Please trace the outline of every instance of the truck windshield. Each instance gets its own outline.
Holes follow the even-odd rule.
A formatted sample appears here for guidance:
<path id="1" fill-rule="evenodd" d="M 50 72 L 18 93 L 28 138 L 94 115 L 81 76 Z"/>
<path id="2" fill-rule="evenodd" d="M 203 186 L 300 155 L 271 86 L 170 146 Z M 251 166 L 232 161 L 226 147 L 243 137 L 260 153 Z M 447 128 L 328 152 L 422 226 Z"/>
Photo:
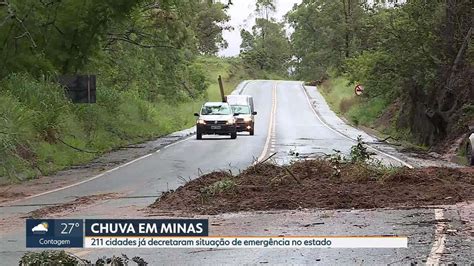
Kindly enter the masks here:
<path id="1" fill-rule="evenodd" d="M 213 106 L 203 106 L 201 113 L 203 115 L 227 115 L 231 114 L 231 111 L 228 105 L 217 105 Z"/>
<path id="2" fill-rule="evenodd" d="M 232 108 L 234 113 L 245 114 L 250 114 L 250 107 L 247 105 L 232 105 Z"/>

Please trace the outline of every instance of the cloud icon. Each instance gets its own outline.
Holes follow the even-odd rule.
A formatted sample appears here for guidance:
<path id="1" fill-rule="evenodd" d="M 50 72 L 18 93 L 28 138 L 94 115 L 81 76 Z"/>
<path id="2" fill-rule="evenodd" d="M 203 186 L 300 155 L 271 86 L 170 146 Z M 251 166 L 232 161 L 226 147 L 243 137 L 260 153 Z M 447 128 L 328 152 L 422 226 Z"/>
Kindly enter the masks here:
<path id="1" fill-rule="evenodd" d="M 37 225 L 32 228 L 32 232 L 39 232 L 37 233 L 41 232 L 43 233 L 48 231 L 48 223 L 46 222 L 42 222 L 44 223 L 41 223 Z"/>

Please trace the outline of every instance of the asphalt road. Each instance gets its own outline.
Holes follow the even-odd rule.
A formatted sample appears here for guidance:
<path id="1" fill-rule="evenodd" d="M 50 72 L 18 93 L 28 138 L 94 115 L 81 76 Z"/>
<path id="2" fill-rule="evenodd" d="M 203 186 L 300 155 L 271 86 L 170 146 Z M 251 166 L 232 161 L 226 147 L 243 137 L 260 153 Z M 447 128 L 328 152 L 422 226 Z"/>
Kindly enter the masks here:
<path id="1" fill-rule="evenodd" d="M 330 154 L 337 150 L 347 154 L 354 143 L 353 137 L 338 134 L 318 117 L 309 102 L 306 93 L 299 82 L 275 81 L 250 81 L 245 86 L 242 93 L 253 95 L 257 112 L 254 137 L 245 133 L 239 134 L 238 139 L 232 140 L 227 136 L 204 136 L 204 140 L 197 141 L 194 136 L 180 141 L 90 181 L 72 187 L 29 199 L 15 202 L 15 206 L 1 208 L 0 218 L 20 221 L 18 226 L 1 229 L 1 265 L 14 265 L 26 250 L 24 225 L 20 217 L 37 208 L 42 204 L 53 204 L 69 202 L 76 197 L 106 193 L 119 193 L 123 197 L 98 203 L 85 209 L 80 209 L 62 218 L 90 218 L 114 218 L 127 217 L 141 214 L 135 210 L 142 208 L 153 202 L 162 192 L 176 188 L 183 184 L 183 179 L 196 178 L 199 174 L 219 169 L 229 170 L 236 172 L 249 166 L 255 161 L 276 152 L 275 160 L 280 163 L 295 159 L 291 154 L 298 152 L 300 157 L 312 155 Z M 426 258 L 430 252 L 434 231 L 432 227 L 416 227 L 411 221 L 405 226 L 394 226 L 413 219 L 408 217 L 420 217 L 433 220 L 435 216 L 431 210 L 410 210 L 370 216 L 374 220 L 366 222 L 364 234 L 403 234 L 413 236 L 410 243 L 422 243 L 405 250 L 340 250 L 336 251 L 310 250 L 251 250 L 204 252 L 191 253 L 187 250 L 113 250 L 114 254 L 127 253 L 130 257 L 139 254 L 152 264 L 179 263 L 202 264 L 231 262 L 240 264 L 245 263 L 272 262 L 311 263 L 317 258 L 331 264 L 368 262 L 370 264 L 400 262 L 407 258 Z M 319 235 L 336 233 L 349 234 L 355 229 L 351 222 L 354 218 L 353 214 L 326 221 L 330 225 L 313 233 Z M 111 250 L 79 250 L 78 254 L 93 259 L 103 255 L 110 255 Z M 382 160 L 394 164 L 401 163 L 381 154 Z M 292 221 L 288 217 L 275 227 L 285 227 L 284 222 Z M 291 256 L 291 260 L 280 260 L 283 256 Z M 279 234 L 270 230 L 261 234 Z M 245 230 L 237 233 L 244 234 L 254 232 Z M 185 255 L 182 260 L 177 258 L 180 254 Z"/>
<path id="2" fill-rule="evenodd" d="M 275 130 L 273 135 L 271 152 L 277 152 L 276 157 L 278 163 L 285 163 L 292 159 L 296 159 L 300 157 L 322 156 L 332 154 L 336 151 L 339 151 L 346 155 L 348 155 L 352 146 L 355 142 L 340 135 L 335 133 L 332 129 L 322 123 L 314 113 L 299 82 L 279 82 L 277 87 L 277 104 Z"/>

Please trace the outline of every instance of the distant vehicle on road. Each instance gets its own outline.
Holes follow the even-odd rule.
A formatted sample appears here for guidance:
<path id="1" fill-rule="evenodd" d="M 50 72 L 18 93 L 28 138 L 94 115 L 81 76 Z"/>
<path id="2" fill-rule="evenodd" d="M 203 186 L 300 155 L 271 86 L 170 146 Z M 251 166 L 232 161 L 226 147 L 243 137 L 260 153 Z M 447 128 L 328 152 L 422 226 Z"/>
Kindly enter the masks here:
<path id="1" fill-rule="evenodd" d="M 250 135 L 254 135 L 255 120 L 254 117 L 258 113 L 254 109 L 254 105 L 252 96 L 246 95 L 226 95 L 226 101 L 230 104 L 232 108 L 234 113 L 239 114 L 236 118 L 236 124 L 238 132 L 247 131 Z"/>
<path id="2" fill-rule="evenodd" d="M 470 127 L 470 133 L 468 136 L 466 148 L 466 152 L 468 163 L 469 165 L 474 166 L 474 126 L 472 127 Z"/>
<path id="3" fill-rule="evenodd" d="M 193 114 L 198 117 L 196 124 L 196 139 L 200 140 L 204 134 L 221 135 L 230 135 L 232 140 L 237 138 L 236 118 L 235 120 L 236 113 L 234 114 L 231 107 L 228 103 L 218 102 L 206 102 L 202 107 L 200 113 Z"/>

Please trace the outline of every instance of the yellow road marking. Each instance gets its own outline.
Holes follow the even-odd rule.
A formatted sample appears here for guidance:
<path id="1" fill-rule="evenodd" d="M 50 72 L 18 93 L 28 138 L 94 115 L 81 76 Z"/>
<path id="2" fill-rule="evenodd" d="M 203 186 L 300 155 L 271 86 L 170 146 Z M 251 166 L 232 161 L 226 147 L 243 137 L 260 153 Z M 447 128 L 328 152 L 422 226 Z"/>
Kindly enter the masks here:
<path id="1" fill-rule="evenodd" d="M 272 107 L 270 115 L 270 120 L 269 122 L 267 136 L 265 144 L 262 152 L 255 163 L 257 163 L 263 160 L 266 156 L 267 155 L 270 144 L 272 138 L 275 134 L 275 126 L 274 128 L 275 123 L 276 109 L 277 103 L 276 94 L 277 82 L 275 82 L 272 89 Z"/>

